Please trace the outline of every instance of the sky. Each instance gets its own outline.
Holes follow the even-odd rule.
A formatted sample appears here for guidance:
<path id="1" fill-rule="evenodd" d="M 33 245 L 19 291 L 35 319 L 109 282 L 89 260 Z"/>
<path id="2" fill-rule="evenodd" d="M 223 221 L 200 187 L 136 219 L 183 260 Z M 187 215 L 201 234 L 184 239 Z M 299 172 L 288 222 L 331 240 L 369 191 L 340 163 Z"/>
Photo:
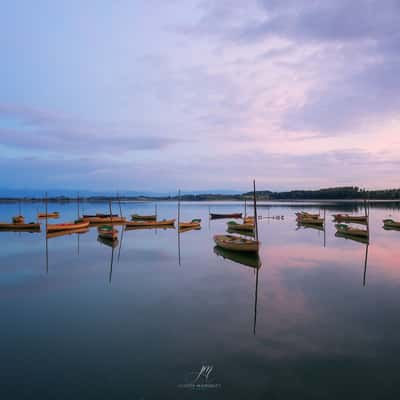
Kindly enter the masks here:
<path id="1" fill-rule="evenodd" d="M 355 185 L 369 189 L 400 187 L 398 172 L 400 164 L 400 0 L 394 0 L 168 0 L 64 0 L 3 0 L 0 19 L 0 188 L 31 189 L 130 190 L 160 192 L 182 190 L 249 190 L 254 177 L 259 189 L 283 190 Z"/>

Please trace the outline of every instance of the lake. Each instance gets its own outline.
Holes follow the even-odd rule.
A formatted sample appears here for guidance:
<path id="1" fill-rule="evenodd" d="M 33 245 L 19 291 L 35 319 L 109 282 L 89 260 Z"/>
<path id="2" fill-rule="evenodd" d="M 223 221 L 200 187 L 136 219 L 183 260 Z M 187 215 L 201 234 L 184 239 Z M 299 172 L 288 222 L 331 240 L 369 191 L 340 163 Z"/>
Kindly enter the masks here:
<path id="1" fill-rule="evenodd" d="M 181 208 L 181 221 L 202 217 L 202 228 L 180 234 L 174 229 L 120 231 L 119 243 L 114 249 L 98 241 L 96 227 L 85 233 L 52 238 L 46 241 L 44 233 L 0 232 L 0 294 L 1 336 L 0 393 L 2 399 L 272 399 L 388 399 L 400 396 L 398 373 L 400 365 L 400 232 L 383 230 L 381 220 L 389 216 L 400 221 L 400 204 L 377 203 L 370 208 L 370 245 L 337 237 L 331 215 L 336 212 L 363 212 L 361 205 L 350 203 L 288 203 L 260 204 L 257 213 L 263 217 L 259 222 L 260 255 L 261 269 L 253 268 L 254 259 L 233 259 L 214 248 L 213 235 L 225 232 L 227 220 L 208 220 L 208 212 L 243 212 L 242 203 L 184 203 Z M 294 212 L 301 210 L 324 213 L 325 208 L 326 230 L 297 228 Z M 77 211 L 75 203 L 49 204 L 49 210 L 61 212 L 60 222 L 75 219 Z M 150 214 L 155 205 L 146 203 L 122 203 L 124 216 L 134 213 Z M 45 211 L 41 203 L 26 203 L 21 206 L 26 221 L 35 221 L 38 210 Z M 159 218 L 176 218 L 176 203 L 159 202 L 158 209 Z M 19 212 L 17 204 L 0 204 L 0 221 L 7 221 Z M 84 213 L 109 212 L 106 203 L 83 203 Z M 284 219 L 266 218 L 284 215 Z M 119 212 L 117 203 L 112 211 Z"/>

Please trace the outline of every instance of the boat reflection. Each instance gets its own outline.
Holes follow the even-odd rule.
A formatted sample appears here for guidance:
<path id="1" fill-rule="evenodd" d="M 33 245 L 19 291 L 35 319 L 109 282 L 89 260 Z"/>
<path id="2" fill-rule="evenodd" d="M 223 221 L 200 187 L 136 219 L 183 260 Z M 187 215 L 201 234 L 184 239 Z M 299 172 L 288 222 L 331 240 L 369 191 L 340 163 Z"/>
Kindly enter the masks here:
<path id="1" fill-rule="evenodd" d="M 335 237 L 344 238 L 344 239 L 353 241 L 364 244 L 369 244 L 369 238 L 367 237 L 360 237 L 352 235 L 347 235 L 344 233 L 340 232 L 336 232 L 335 235 Z"/>
<path id="2" fill-rule="evenodd" d="M 259 269 L 262 264 L 259 255 L 256 253 L 251 253 L 237 252 L 224 249 L 218 246 L 214 246 L 214 253 L 224 258 L 239 264 L 253 268 Z"/>
<path id="3" fill-rule="evenodd" d="M 114 252 L 115 248 L 118 246 L 119 242 L 119 239 L 113 240 L 108 239 L 98 236 L 97 240 L 101 243 L 107 246 L 111 247 L 110 267 L 109 278 L 109 282 L 111 285 L 113 268 L 114 256 Z"/>
<path id="4" fill-rule="evenodd" d="M 199 226 L 195 226 L 197 227 L 191 227 L 179 228 L 179 233 L 183 233 L 196 230 L 201 230 L 201 227 Z"/>
<path id="5" fill-rule="evenodd" d="M 90 230 L 87 228 L 81 228 L 81 229 L 62 231 L 50 232 L 45 236 L 49 239 L 59 237 L 65 236 L 67 235 L 78 234 L 78 235 L 87 233 Z"/>
<path id="6" fill-rule="evenodd" d="M 296 230 L 305 229 L 313 229 L 319 231 L 324 231 L 324 226 L 322 225 L 311 224 L 305 223 L 298 221 Z"/>
<path id="7" fill-rule="evenodd" d="M 254 336 L 256 333 L 257 314 L 258 296 L 259 271 L 262 265 L 259 255 L 254 253 L 247 253 L 231 251 L 222 248 L 218 246 L 214 246 L 214 252 L 215 254 L 231 261 L 235 263 L 243 265 L 247 267 L 251 267 L 255 273 L 256 277 L 255 278 L 254 305 L 253 331 Z"/>

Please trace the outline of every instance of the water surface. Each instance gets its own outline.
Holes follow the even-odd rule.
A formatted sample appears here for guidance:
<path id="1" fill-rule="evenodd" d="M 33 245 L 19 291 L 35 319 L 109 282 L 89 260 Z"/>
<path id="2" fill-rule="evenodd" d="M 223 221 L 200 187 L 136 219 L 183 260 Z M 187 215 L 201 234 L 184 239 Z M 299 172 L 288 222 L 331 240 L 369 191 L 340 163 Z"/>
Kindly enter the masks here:
<path id="1" fill-rule="evenodd" d="M 124 231 L 115 250 L 98 241 L 95 227 L 84 234 L 53 238 L 46 241 L 43 233 L 22 233 L 0 232 L 0 312 L 2 316 L 0 350 L 0 398 L 82 399 L 314 399 L 397 398 L 399 394 L 398 378 L 400 346 L 400 281 L 399 254 L 400 232 L 383 230 L 381 221 L 390 215 L 400 221 L 399 206 L 381 204 L 370 209 L 370 245 L 336 237 L 331 215 L 338 210 L 357 210 L 357 204 L 326 204 L 326 230 L 297 229 L 294 212 L 303 209 L 324 213 L 321 205 L 315 202 L 311 204 L 279 204 L 272 207 L 260 205 L 258 212 L 264 217 L 259 223 L 261 269 L 258 270 L 215 253 L 212 235 L 225 232 L 226 220 L 208 221 L 208 212 L 241 212 L 244 207 L 238 203 L 182 203 L 182 220 L 202 217 L 202 230 L 178 234 L 176 229 Z M 49 210 L 61 211 L 60 222 L 76 218 L 76 203 L 50 204 Z M 154 205 L 143 203 L 123 203 L 123 214 L 152 213 Z M 177 217 L 175 203 L 158 203 L 158 213 L 161 218 Z M 19 210 L 16 204 L 0 204 L 0 220 L 6 221 Z M 23 204 L 23 213 L 30 222 L 43 204 Z M 102 203 L 83 204 L 85 213 L 107 212 L 107 205 Z M 190 387 L 203 366 L 210 367 L 207 383 L 203 372 L 196 388 Z M 275 215 L 284 216 L 284 220 L 268 218 Z"/>

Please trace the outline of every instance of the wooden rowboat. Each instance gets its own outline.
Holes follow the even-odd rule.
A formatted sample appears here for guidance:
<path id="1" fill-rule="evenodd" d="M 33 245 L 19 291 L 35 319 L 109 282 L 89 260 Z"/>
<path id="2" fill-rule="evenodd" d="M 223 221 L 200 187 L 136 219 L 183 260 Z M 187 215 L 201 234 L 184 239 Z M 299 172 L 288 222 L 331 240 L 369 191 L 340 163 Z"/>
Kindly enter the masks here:
<path id="1" fill-rule="evenodd" d="M 237 223 L 234 221 L 229 221 L 227 224 L 229 229 L 233 230 L 242 231 L 253 231 L 254 229 L 254 223 L 245 223 L 241 224 Z"/>
<path id="2" fill-rule="evenodd" d="M 383 221 L 385 229 L 386 228 L 400 228 L 400 222 L 396 221 L 395 221 L 392 219 L 384 219 Z"/>
<path id="3" fill-rule="evenodd" d="M 154 221 L 158 218 L 157 217 L 156 215 L 146 215 L 132 214 L 131 217 L 132 221 Z"/>
<path id="4" fill-rule="evenodd" d="M 210 213 L 210 218 L 212 219 L 216 219 L 233 218 L 242 218 L 242 213 L 230 213 L 226 214 L 216 213 Z"/>
<path id="5" fill-rule="evenodd" d="M 84 221 L 90 223 L 90 225 L 103 224 L 111 224 L 109 223 L 116 224 L 125 224 L 127 220 L 123 217 L 118 217 L 120 216 L 115 217 L 105 216 L 107 217 L 90 216 L 92 217 L 85 216 L 81 218 Z"/>
<path id="6" fill-rule="evenodd" d="M 111 240 L 117 240 L 118 238 L 118 230 L 116 229 L 111 225 L 103 225 L 98 227 L 98 234 L 100 238 Z"/>
<path id="7" fill-rule="evenodd" d="M 336 222 L 351 222 L 355 223 L 366 224 L 368 219 L 368 217 L 366 216 L 358 216 L 346 214 L 335 214 L 333 215 L 335 223 Z"/>
<path id="8" fill-rule="evenodd" d="M 297 218 L 297 222 L 302 224 L 315 225 L 322 225 L 324 224 L 324 220 L 323 218 L 309 217 L 300 217 L 302 218 Z"/>
<path id="9" fill-rule="evenodd" d="M 250 237 L 255 237 L 255 233 L 254 230 L 250 231 L 239 231 L 232 229 L 228 227 L 226 231 L 231 234 L 238 234 Z"/>
<path id="10" fill-rule="evenodd" d="M 22 223 L 23 225 L 24 221 L 24 216 L 20 215 L 12 217 L 12 222 L 16 224 L 20 224 Z"/>
<path id="11" fill-rule="evenodd" d="M 320 216 L 320 214 L 314 214 L 303 211 L 295 213 L 298 219 L 305 218 L 319 218 Z"/>
<path id="12" fill-rule="evenodd" d="M 199 228 L 201 227 L 200 222 L 201 224 L 201 219 L 192 219 L 192 221 L 188 222 L 180 222 L 179 225 L 179 229 L 192 228 Z"/>
<path id="13" fill-rule="evenodd" d="M 369 232 L 368 231 L 363 229 L 353 228 L 345 224 L 336 224 L 335 226 L 337 230 L 337 232 L 347 235 L 351 236 L 355 236 L 367 238 L 369 236 Z"/>
<path id="14" fill-rule="evenodd" d="M 258 252 L 259 248 L 259 242 L 255 240 L 249 239 L 245 239 L 245 238 L 233 235 L 215 235 L 214 238 L 215 243 L 220 247 L 227 250 L 245 252 Z"/>
<path id="15" fill-rule="evenodd" d="M 39 218 L 59 218 L 60 214 L 59 212 L 52 212 L 50 213 L 38 213 L 37 216 Z"/>
<path id="16" fill-rule="evenodd" d="M 243 218 L 243 223 L 246 224 L 253 224 L 253 226 L 255 221 L 253 216 L 248 216 Z"/>
<path id="17" fill-rule="evenodd" d="M 70 230 L 83 229 L 88 227 L 89 226 L 89 222 L 80 220 L 76 220 L 78 221 L 68 223 L 56 224 L 47 224 L 47 232 L 51 232 L 62 231 Z"/>
<path id="18" fill-rule="evenodd" d="M 0 230 L 5 231 L 40 231 L 40 223 L 32 223 L 34 222 L 28 223 L 6 223 L 0 222 Z"/>
<path id="19" fill-rule="evenodd" d="M 143 227 L 150 228 L 155 228 L 167 226 L 173 226 L 175 222 L 175 219 L 166 220 L 164 219 L 165 220 L 153 221 L 134 221 L 126 222 L 126 226 L 127 228 L 138 227 L 145 228 Z"/>

